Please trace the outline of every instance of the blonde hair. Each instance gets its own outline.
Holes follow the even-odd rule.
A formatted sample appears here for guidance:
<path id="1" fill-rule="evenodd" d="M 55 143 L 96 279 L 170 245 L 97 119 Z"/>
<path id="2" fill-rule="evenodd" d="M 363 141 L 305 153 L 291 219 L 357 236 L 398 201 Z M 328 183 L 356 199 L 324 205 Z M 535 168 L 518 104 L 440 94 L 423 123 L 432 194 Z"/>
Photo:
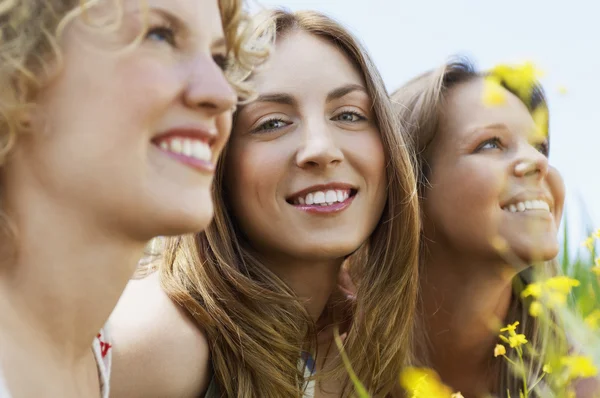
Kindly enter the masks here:
<path id="1" fill-rule="evenodd" d="M 407 138 L 412 146 L 415 154 L 415 172 L 417 176 L 419 194 L 422 198 L 428 186 L 428 181 L 431 171 L 428 162 L 436 134 L 440 130 L 441 116 L 444 111 L 446 94 L 455 86 L 479 78 L 483 78 L 486 74 L 476 72 L 469 60 L 459 59 L 450 62 L 434 70 L 425 73 L 411 80 L 392 94 L 392 99 L 398 115 L 408 134 Z M 533 268 L 529 267 L 517 274 L 513 281 L 513 293 L 506 323 L 512 323 L 518 320 L 523 331 L 530 341 L 536 352 L 543 353 L 551 331 L 549 326 L 539 324 L 527 311 L 528 305 L 520 299 L 520 293 L 526 284 L 532 282 Z M 496 392 L 503 394 L 510 390 L 511 396 L 518 396 L 523 381 L 510 370 L 504 360 L 499 370 L 499 380 Z M 533 87 L 531 100 L 525 100 L 519 97 L 518 93 L 504 82 L 500 82 L 503 87 L 520 98 L 531 113 L 539 107 L 548 107 L 542 88 L 538 83 Z M 539 360 L 530 360 L 528 366 L 528 385 L 537 380 L 541 374 L 543 362 Z M 548 262 L 537 272 L 549 276 L 555 273 L 556 263 Z M 427 342 L 424 335 L 416 343 L 415 349 L 427 354 Z M 421 239 L 421 254 L 424 249 L 424 239 Z M 422 327 L 422 320 L 418 318 L 417 327 Z"/>
<path id="2" fill-rule="evenodd" d="M 95 5 L 99 3 L 99 0 L 0 0 L 0 88 L 0 168 L 4 165 L 17 141 L 19 135 L 27 131 L 27 127 L 23 122 L 22 113 L 35 106 L 35 94 L 51 77 L 51 71 L 61 62 L 60 37 L 69 23 Z M 267 55 L 265 48 L 249 47 L 250 32 L 247 17 L 242 8 L 242 0 L 219 0 L 219 7 L 232 70 L 236 70 L 235 76 L 246 76 L 253 67 L 263 61 Z M 252 93 L 247 84 L 229 73 L 230 83 L 236 88 L 241 99 L 249 97 Z M 3 236 L 14 237 L 16 231 L 4 213 L 0 212 L 0 229 Z M 117 8 L 124 0 L 112 0 Z M 2 192 L 2 187 L 0 183 L 0 199 Z"/>
<path id="3" fill-rule="evenodd" d="M 297 369 L 302 350 L 315 352 L 315 326 L 300 300 L 288 286 L 261 262 L 242 236 L 229 210 L 223 180 L 226 152 L 218 164 L 213 194 L 215 209 L 215 220 L 204 232 L 191 236 L 170 239 L 167 243 L 165 258 L 159 268 L 162 285 L 171 298 L 187 310 L 206 334 L 210 343 L 215 380 L 226 397 L 300 397 L 303 393 L 303 369 Z M 342 51 L 361 73 L 373 102 L 373 108 L 387 160 L 388 197 L 381 220 L 367 242 L 348 258 L 349 268 L 358 286 L 356 303 L 352 309 L 352 322 L 345 343 L 345 350 L 357 375 L 373 395 L 385 396 L 396 387 L 400 370 L 407 360 L 410 347 L 418 280 L 418 201 L 409 153 L 398 130 L 391 104 L 382 80 L 373 63 L 359 43 L 340 25 L 324 15 L 309 11 L 299 12 L 271 11 L 259 30 L 275 32 L 278 39 L 293 31 L 307 32 L 333 44 Z M 331 373 L 344 378 L 346 394 L 353 390 L 341 365 Z"/>

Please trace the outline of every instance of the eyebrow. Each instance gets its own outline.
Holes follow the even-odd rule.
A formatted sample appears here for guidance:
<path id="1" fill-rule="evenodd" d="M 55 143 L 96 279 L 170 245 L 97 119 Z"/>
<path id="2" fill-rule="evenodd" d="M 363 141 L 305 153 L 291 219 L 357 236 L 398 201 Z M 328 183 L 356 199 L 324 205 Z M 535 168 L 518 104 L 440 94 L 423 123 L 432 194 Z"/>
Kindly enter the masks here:
<path id="1" fill-rule="evenodd" d="M 326 100 L 328 102 L 341 98 L 352 92 L 357 91 L 361 91 L 367 93 L 366 88 L 361 85 L 357 84 L 348 84 L 335 89 L 328 93 Z"/>
<path id="2" fill-rule="evenodd" d="M 266 94 L 262 94 L 258 96 L 255 102 L 268 102 L 277 104 L 294 106 L 298 104 L 296 100 L 293 96 L 283 93 L 268 93 Z M 329 102 L 333 100 L 341 98 L 350 93 L 356 91 L 360 91 L 367 93 L 366 88 L 361 85 L 355 84 L 348 84 L 330 91 L 326 97 L 326 101 Z"/>
<path id="3" fill-rule="evenodd" d="M 255 102 L 268 102 L 280 104 L 285 105 L 290 105 L 292 106 L 297 104 L 297 102 L 291 95 L 282 93 L 271 93 L 269 94 L 265 94 L 259 95 Z"/>

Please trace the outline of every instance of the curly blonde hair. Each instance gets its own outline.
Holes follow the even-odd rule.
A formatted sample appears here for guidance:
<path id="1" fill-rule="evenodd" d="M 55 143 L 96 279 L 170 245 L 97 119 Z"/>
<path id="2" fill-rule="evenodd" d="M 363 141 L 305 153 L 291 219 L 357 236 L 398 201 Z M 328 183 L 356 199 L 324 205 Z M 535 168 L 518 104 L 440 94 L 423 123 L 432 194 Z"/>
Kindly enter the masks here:
<path id="1" fill-rule="evenodd" d="M 68 24 L 88 10 L 102 1 L 100 0 L 0 0 L 0 88 L 0 167 L 3 166 L 16 143 L 18 136 L 27 130 L 22 117 L 23 113 L 35 105 L 35 94 L 51 76 L 51 69 L 61 62 L 60 38 Z M 249 46 L 251 41 L 249 19 L 243 9 L 241 0 L 218 0 L 230 61 L 230 69 L 237 72 L 227 74 L 230 82 L 237 91 L 240 99 L 249 98 L 252 93 L 250 87 L 242 81 L 253 68 L 264 60 L 268 54 L 267 47 Z M 14 232 L 5 216 L 0 211 L 0 229 Z M 116 7 L 122 6 L 123 0 L 113 0 Z M 2 186 L 0 182 L 0 199 L 2 194 Z"/>

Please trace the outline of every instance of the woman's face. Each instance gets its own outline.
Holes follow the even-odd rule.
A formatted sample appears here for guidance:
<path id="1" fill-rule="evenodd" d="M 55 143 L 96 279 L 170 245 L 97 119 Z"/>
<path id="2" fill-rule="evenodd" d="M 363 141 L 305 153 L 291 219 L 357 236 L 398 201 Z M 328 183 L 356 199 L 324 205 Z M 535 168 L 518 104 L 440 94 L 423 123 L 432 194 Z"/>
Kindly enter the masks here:
<path id="1" fill-rule="evenodd" d="M 226 80 L 222 70 L 226 49 L 217 0 L 124 0 L 123 19 L 116 30 L 89 26 L 97 22 L 118 18 L 114 3 L 106 1 L 86 12 L 92 23 L 86 24 L 82 15 L 69 24 L 61 41 L 63 59 L 59 74 L 39 93 L 31 122 L 35 133 L 21 138 L 6 172 L 14 196 L 35 190 L 42 197 L 56 202 L 85 221 L 92 221 L 100 228 L 145 239 L 155 236 L 191 232 L 204 228 L 212 218 L 211 187 L 214 165 L 229 134 L 232 108 L 236 101 L 236 95 Z M 142 34 L 139 44 L 131 45 Z M 144 33 L 146 17 L 149 27 Z"/>
<path id="2" fill-rule="evenodd" d="M 553 259 L 558 253 L 557 231 L 564 205 L 564 186 L 558 171 L 548 165 L 547 139 L 535 134 L 535 124 L 525 105 L 515 96 L 506 91 L 506 104 L 490 107 L 482 102 L 483 79 L 475 79 L 458 85 L 449 91 L 438 134 L 433 142 L 429 159 L 431 188 L 426 190 L 423 206 L 426 237 L 459 253 L 471 253 L 476 256 L 498 258 L 492 243 L 495 238 L 503 238 L 515 254 L 525 261 Z"/>
<path id="3" fill-rule="evenodd" d="M 241 108 L 233 130 L 226 161 L 226 190 L 234 215 L 250 241 L 261 253 L 272 256 L 317 259 L 340 258 L 353 252 L 369 237 L 379 220 L 386 201 L 385 157 L 371 102 L 363 77 L 343 52 L 325 40 L 304 32 L 293 31 L 279 39 L 269 64 L 253 78 L 259 95 L 257 100 Z"/>

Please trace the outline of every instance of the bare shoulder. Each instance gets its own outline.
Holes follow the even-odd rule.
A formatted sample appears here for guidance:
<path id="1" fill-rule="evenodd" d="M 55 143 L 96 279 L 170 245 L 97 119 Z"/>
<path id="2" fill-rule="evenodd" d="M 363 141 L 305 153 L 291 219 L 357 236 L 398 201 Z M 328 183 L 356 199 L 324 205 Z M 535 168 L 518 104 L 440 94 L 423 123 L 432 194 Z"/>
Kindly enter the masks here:
<path id="1" fill-rule="evenodd" d="M 109 320 L 108 326 L 113 342 L 113 359 L 111 375 L 111 397 L 163 397 L 167 396 L 190 397 L 199 397 L 207 387 L 210 378 L 209 347 L 205 336 L 185 311 L 172 301 L 160 287 L 158 276 L 153 274 L 143 279 L 130 282 Z"/>

